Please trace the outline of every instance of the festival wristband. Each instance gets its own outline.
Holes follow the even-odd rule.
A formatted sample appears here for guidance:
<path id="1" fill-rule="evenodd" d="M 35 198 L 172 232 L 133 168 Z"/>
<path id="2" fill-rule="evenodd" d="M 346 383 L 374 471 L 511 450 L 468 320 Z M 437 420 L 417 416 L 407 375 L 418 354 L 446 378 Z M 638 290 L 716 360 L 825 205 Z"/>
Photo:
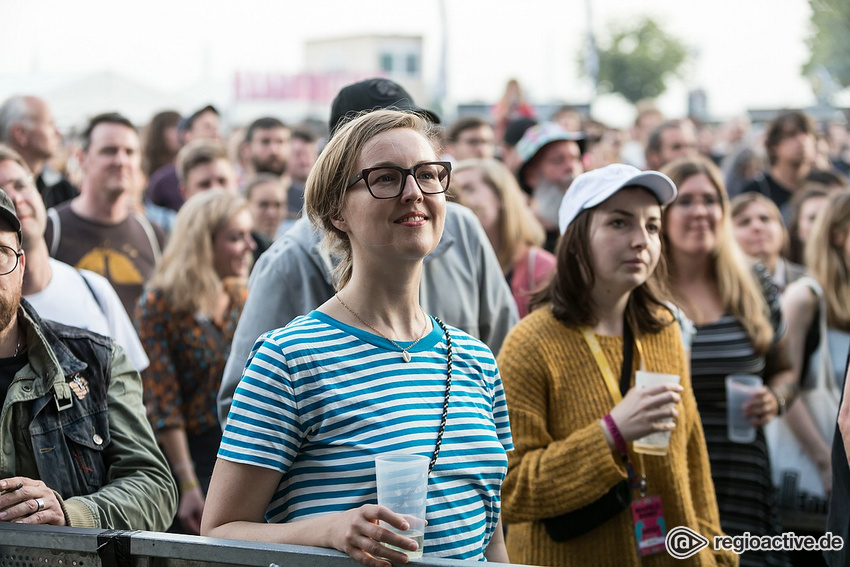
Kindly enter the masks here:
<path id="1" fill-rule="evenodd" d="M 628 450 L 626 442 L 622 435 L 613 418 L 609 413 L 604 416 L 603 420 L 607 427 L 614 441 L 615 446 L 617 450 L 624 459 L 628 459 Z"/>

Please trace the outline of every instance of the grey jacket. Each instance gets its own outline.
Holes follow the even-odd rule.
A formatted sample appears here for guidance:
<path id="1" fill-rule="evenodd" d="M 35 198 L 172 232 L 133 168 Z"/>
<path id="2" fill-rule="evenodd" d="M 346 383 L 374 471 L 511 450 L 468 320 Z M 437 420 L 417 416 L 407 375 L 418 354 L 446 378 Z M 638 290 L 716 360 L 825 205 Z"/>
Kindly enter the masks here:
<path id="1" fill-rule="evenodd" d="M 436 249 L 425 259 L 420 290 L 421 303 L 425 311 L 485 342 L 496 355 L 508 332 L 520 319 L 509 287 L 486 235 L 477 218 L 469 209 L 453 203 L 447 203 L 445 226 L 442 238 Z M 322 234 L 303 217 L 262 256 L 253 269 L 249 282 L 248 298 L 235 333 L 218 396 L 218 416 L 223 427 L 244 367 L 256 339 L 265 332 L 284 326 L 297 316 L 306 314 L 332 297 L 334 293 L 331 272 L 336 263 L 322 250 Z"/>
<path id="2" fill-rule="evenodd" d="M 18 311 L 19 324 L 26 334 L 28 362 L 15 376 L 6 394 L 0 416 L 0 475 L 21 476 L 42 480 L 58 496 L 68 526 L 119 529 L 164 530 L 171 524 L 177 505 L 176 487 L 164 456 L 157 445 L 143 406 L 141 379 L 122 349 L 108 338 L 82 329 L 42 321 L 24 299 Z"/>

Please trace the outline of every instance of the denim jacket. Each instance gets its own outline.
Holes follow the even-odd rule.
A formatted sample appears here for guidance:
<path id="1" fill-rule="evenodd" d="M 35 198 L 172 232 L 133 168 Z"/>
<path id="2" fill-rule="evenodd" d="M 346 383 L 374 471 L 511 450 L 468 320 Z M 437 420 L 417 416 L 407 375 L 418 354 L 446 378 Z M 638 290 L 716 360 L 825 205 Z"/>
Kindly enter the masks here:
<path id="1" fill-rule="evenodd" d="M 0 416 L 0 472 L 3 476 L 20 475 L 41 480 L 58 495 L 68 526 L 163 531 L 170 525 L 176 510 L 177 497 L 176 488 L 165 458 L 156 443 L 143 407 L 141 380 L 123 350 L 108 338 L 80 329 L 41 320 L 29 304 L 22 299 L 17 318 L 26 337 L 28 364 L 17 373 L 7 393 Z"/>

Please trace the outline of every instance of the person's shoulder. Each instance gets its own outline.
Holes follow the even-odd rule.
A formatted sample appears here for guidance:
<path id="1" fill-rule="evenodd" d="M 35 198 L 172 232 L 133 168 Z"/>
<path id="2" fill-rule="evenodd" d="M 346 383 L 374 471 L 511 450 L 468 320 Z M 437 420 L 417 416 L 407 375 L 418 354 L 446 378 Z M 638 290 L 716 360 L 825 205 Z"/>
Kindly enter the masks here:
<path id="1" fill-rule="evenodd" d="M 756 192 L 764 194 L 764 184 L 769 181 L 768 173 L 760 171 L 755 174 L 755 177 L 743 184 L 741 191 L 743 193 L 752 192 Z"/>
<path id="2" fill-rule="evenodd" d="M 65 220 L 65 218 L 81 218 L 73 212 L 71 207 L 72 199 L 60 203 L 49 209 L 53 211 Z M 49 214 L 48 217 L 49 220 Z"/>
<path id="3" fill-rule="evenodd" d="M 62 264 L 61 270 L 68 272 L 73 271 L 78 273 L 80 277 L 87 281 L 96 291 L 112 291 L 114 294 L 114 289 L 109 281 L 104 276 L 86 269 L 78 269 L 62 262 L 56 261 L 57 264 Z"/>
<path id="4" fill-rule="evenodd" d="M 170 310 L 168 298 L 164 290 L 157 288 L 146 288 L 140 296 L 139 299 L 139 306 L 149 312 L 168 311 Z"/>
<path id="5" fill-rule="evenodd" d="M 510 331 L 505 340 L 506 345 L 518 346 L 521 350 L 525 350 L 529 345 L 544 341 L 568 339 L 571 334 L 577 334 L 578 330 L 564 324 L 555 317 L 549 305 L 542 305 L 532 311 L 518 322 Z"/>
<path id="6" fill-rule="evenodd" d="M 535 260 L 535 275 L 546 274 L 555 268 L 557 264 L 557 259 L 556 255 L 541 247 L 534 247 L 536 255 Z"/>
<path id="7" fill-rule="evenodd" d="M 469 208 L 457 203 L 447 202 L 446 207 L 445 227 L 447 230 L 464 228 L 469 229 L 476 229 L 480 226 L 480 222 L 475 214 Z"/>
<path id="8" fill-rule="evenodd" d="M 52 273 L 51 284 L 55 280 L 65 282 L 70 278 L 78 279 L 82 274 L 83 270 L 79 270 L 71 265 L 50 256 L 48 260 Z M 98 275 L 86 270 L 87 274 Z"/>
<path id="9" fill-rule="evenodd" d="M 270 342 L 282 346 L 305 340 L 314 340 L 317 344 L 321 342 L 321 338 L 318 334 L 334 328 L 320 318 L 315 316 L 315 312 L 311 312 L 306 315 L 301 315 L 296 317 L 285 326 L 268 331 L 259 337 L 264 342 Z"/>
<path id="10" fill-rule="evenodd" d="M 173 162 L 162 166 L 150 175 L 149 186 L 155 186 L 163 182 L 163 180 L 168 179 L 172 177 L 176 177 L 176 166 Z"/>
<path id="11" fill-rule="evenodd" d="M 782 295 L 782 303 L 785 308 L 793 307 L 802 308 L 808 307 L 814 309 L 818 302 L 818 298 L 822 293 L 822 289 L 819 283 L 813 278 L 806 276 L 789 283 Z"/>
<path id="12" fill-rule="evenodd" d="M 44 329 L 48 330 L 61 342 L 67 345 L 74 342 L 91 342 L 104 347 L 111 347 L 113 342 L 110 337 L 85 329 L 79 327 L 68 325 L 51 320 L 42 320 L 41 323 Z"/>

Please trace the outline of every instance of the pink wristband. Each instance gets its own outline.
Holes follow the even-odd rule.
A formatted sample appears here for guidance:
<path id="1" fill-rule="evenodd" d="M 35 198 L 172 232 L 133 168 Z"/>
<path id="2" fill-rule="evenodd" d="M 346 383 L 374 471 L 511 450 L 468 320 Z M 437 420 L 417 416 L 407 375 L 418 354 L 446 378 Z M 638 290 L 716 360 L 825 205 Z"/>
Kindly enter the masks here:
<path id="1" fill-rule="evenodd" d="M 626 442 L 621 433 L 614 420 L 610 414 L 606 414 L 603 419 L 614 441 L 615 446 L 617 450 L 623 458 L 628 458 L 628 450 Z"/>

